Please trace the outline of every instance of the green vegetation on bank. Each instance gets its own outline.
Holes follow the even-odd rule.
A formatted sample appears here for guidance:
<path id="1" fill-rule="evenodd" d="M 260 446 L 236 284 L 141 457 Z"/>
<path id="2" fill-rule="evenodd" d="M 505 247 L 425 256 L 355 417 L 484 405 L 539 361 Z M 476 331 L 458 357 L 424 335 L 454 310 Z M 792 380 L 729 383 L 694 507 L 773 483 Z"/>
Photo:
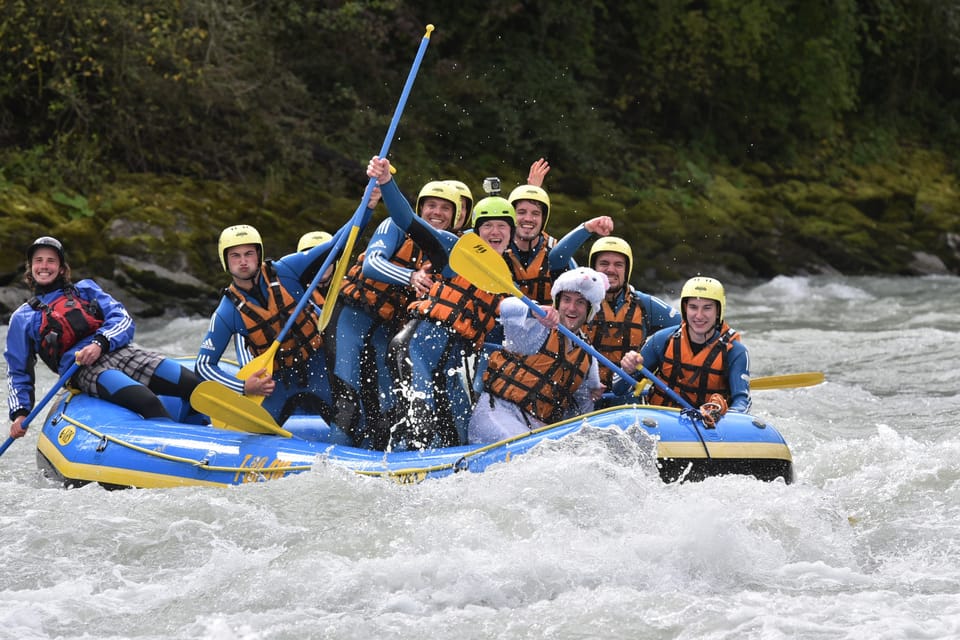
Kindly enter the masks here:
<path id="1" fill-rule="evenodd" d="M 550 227 L 559 235 L 589 215 L 611 214 L 639 257 L 637 277 L 672 283 L 699 269 L 756 277 L 834 269 L 847 273 L 918 273 L 917 254 L 935 256 L 951 272 L 960 272 L 957 151 L 960 147 L 960 8 L 933 0 L 807 2 L 774 0 L 645 1 L 626 3 L 543 0 L 473 3 L 379 1 L 322 3 L 209 0 L 163 0 L 145 5 L 114 0 L 8 0 L 0 5 L 0 200 L 0 285 L 17 279 L 21 247 L 42 232 L 63 235 L 81 272 L 119 279 L 141 298 L 157 285 L 147 264 L 192 276 L 156 298 L 152 313 L 180 297 L 201 307 L 223 281 L 212 249 L 220 227 L 243 220 L 261 226 L 275 255 L 293 248 L 300 233 L 315 227 L 332 231 L 347 220 L 362 195 L 364 161 L 378 149 L 426 23 L 437 26 L 392 147 L 400 184 L 411 195 L 429 178 L 461 178 L 479 194 L 482 176 L 499 175 L 507 186 L 521 182 L 531 161 L 544 155 L 554 167 L 546 182 L 556 204 Z"/>

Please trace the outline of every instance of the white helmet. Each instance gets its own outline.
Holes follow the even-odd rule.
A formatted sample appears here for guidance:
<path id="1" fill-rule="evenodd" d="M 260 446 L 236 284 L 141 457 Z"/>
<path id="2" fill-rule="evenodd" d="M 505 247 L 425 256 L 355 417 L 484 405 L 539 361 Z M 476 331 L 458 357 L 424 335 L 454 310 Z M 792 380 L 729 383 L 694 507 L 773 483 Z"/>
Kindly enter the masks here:
<path id="1" fill-rule="evenodd" d="M 563 273 L 554 280 L 550 291 L 553 297 L 555 306 L 559 307 L 559 293 L 563 291 L 570 291 L 580 293 L 592 307 L 585 321 L 590 322 L 599 310 L 605 297 L 606 292 L 609 286 L 607 275 L 587 267 L 578 267 Z"/>

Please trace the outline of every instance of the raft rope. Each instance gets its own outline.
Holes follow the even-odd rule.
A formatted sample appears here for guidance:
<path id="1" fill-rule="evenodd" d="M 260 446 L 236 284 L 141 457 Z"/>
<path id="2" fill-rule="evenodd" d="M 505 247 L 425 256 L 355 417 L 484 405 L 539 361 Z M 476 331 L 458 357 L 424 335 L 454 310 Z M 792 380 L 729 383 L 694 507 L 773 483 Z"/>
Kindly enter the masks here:
<path id="1" fill-rule="evenodd" d="M 101 444 L 97 447 L 100 451 L 109 442 L 138 452 L 164 460 L 186 464 L 205 470 L 247 474 L 262 471 L 248 467 L 239 467 L 210 465 L 206 458 L 200 460 L 177 456 L 146 448 L 118 438 L 104 434 L 91 427 L 80 422 L 68 416 L 61 414 L 61 419 L 76 427 L 82 429 L 101 440 Z M 303 471 L 310 470 L 313 465 L 301 465 L 284 467 L 283 472 Z"/>
<path id="2" fill-rule="evenodd" d="M 505 439 L 476 448 L 452 462 L 422 467 L 377 470 L 355 469 L 356 474 L 371 477 L 385 477 L 402 484 L 415 483 L 427 477 L 429 473 L 451 470 L 455 473 L 469 470 L 469 459 L 528 437 L 571 422 L 584 420 L 606 410 L 601 409 L 556 423 L 549 424 Z M 183 464 L 209 471 L 249 474 L 263 471 L 246 467 L 210 465 L 207 459 L 193 459 L 186 457 L 172 455 L 140 446 L 116 437 L 105 434 L 64 414 L 61 409 L 60 419 L 91 434 L 102 441 L 97 450 L 101 450 L 109 442 L 146 455 L 169 461 Z M 310 471 L 314 464 L 283 467 L 284 475 L 288 472 Z M 508 451 L 504 461 L 509 462 L 511 457 Z"/>
<path id="3" fill-rule="evenodd" d="M 414 467 L 396 470 L 355 470 L 357 474 L 373 477 L 387 477 L 402 483 L 410 482 L 407 477 L 412 476 L 418 479 L 425 478 L 429 473 L 448 470 L 452 469 L 454 473 L 469 470 L 469 459 L 510 444 L 541 432 L 553 429 L 559 426 L 577 421 L 586 420 L 590 417 L 607 410 L 602 409 L 574 417 L 555 423 L 548 424 L 517 435 L 482 446 L 468 452 L 453 462 L 423 467 Z M 509 462 L 511 457 L 508 451 L 504 461 Z M 652 407 L 660 409 L 664 407 Z"/>

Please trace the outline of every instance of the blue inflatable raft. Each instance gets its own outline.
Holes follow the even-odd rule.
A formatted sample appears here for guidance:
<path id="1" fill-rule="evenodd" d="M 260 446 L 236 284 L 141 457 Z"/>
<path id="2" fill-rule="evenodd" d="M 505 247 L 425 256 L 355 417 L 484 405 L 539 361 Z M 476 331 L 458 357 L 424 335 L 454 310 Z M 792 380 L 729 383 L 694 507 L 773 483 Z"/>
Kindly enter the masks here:
<path id="1" fill-rule="evenodd" d="M 121 407 L 83 394 L 62 393 L 51 405 L 38 435 L 38 464 L 46 475 L 70 487 L 96 482 L 107 488 L 135 487 L 150 488 L 196 485 L 231 485 L 277 479 L 311 469 L 315 464 L 337 464 L 362 474 L 389 478 L 405 484 L 462 472 L 480 472 L 493 464 L 512 461 L 545 440 L 556 440 L 589 427 L 603 429 L 641 429 L 654 439 L 659 474 L 665 482 L 702 480 L 707 477 L 729 474 L 748 474 L 765 481 L 793 479 L 792 458 L 788 446 L 775 428 L 762 420 L 749 415 L 729 413 L 712 429 L 705 428 L 686 411 L 645 405 L 627 405 L 608 408 L 548 426 L 496 443 L 419 451 L 387 452 L 362 449 L 336 443 L 337 437 L 319 416 L 294 415 L 282 425 L 291 437 L 244 432 L 213 426 L 203 416 L 194 414 L 190 422 L 147 420 Z M 164 398 L 172 415 L 180 415 L 179 399 Z"/>

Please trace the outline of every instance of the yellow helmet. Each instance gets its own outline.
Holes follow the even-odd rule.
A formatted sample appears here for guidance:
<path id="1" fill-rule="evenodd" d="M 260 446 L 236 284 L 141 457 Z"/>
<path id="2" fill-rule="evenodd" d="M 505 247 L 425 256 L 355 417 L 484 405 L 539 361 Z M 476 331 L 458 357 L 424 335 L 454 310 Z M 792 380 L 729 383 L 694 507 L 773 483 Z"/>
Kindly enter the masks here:
<path id="1" fill-rule="evenodd" d="M 715 278 L 698 276 L 689 279 L 683 286 L 681 292 L 681 308 L 683 320 L 686 321 L 686 309 L 685 300 L 688 298 L 699 298 L 717 301 L 719 306 L 717 322 L 718 329 L 722 324 L 725 308 L 725 293 L 723 285 Z"/>
<path id="2" fill-rule="evenodd" d="M 454 188 L 461 197 L 461 207 L 462 205 L 462 199 L 466 197 L 467 203 L 466 208 L 459 212 L 460 224 L 454 221 L 453 226 L 454 230 L 458 230 L 462 228 L 470 218 L 474 204 L 474 199 L 471 190 L 464 182 L 456 180 L 445 180 L 444 182 Z"/>
<path id="3" fill-rule="evenodd" d="M 608 252 L 613 252 L 621 254 L 625 256 L 627 260 L 626 280 L 623 284 L 628 284 L 631 278 L 633 263 L 632 247 L 622 238 L 613 236 L 608 236 L 600 238 L 593 243 L 589 253 L 588 262 L 591 268 L 595 268 L 595 258 L 599 253 Z"/>
<path id="4" fill-rule="evenodd" d="M 537 202 L 543 205 L 543 222 L 541 231 L 545 230 L 546 228 L 551 206 L 549 196 L 545 190 L 536 186 L 527 184 L 519 186 L 512 190 L 508 198 L 509 202 L 515 208 L 518 201 L 523 200 L 528 200 Z"/>
<path id="5" fill-rule="evenodd" d="M 461 209 L 461 203 L 459 191 L 447 182 L 443 181 L 432 181 L 425 184 L 420 191 L 417 199 L 416 208 L 417 215 L 420 215 L 422 202 L 425 198 L 430 197 L 439 198 L 451 202 L 454 207 L 454 212 L 450 223 L 452 228 L 459 218 Z"/>
<path id="6" fill-rule="evenodd" d="M 298 242 L 297 251 L 300 252 L 307 250 L 331 240 L 333 236 L 329 233 L 324 231 L 311 231 L 302 235 Z"/>
<path id="7" fill-rule="evenodd" d="M 227 227 L 221 232 L 218 245 L 218 251 L 221 263 L 224 271 L 229 272 L 225 254 L 227 249 L 237 246 L 248 244 L 253 244 L 257 246 L 259 257 L 263 261 L 263 245 L 261 237 L 259 233 L 254 227 L 244 224 Z"/>

